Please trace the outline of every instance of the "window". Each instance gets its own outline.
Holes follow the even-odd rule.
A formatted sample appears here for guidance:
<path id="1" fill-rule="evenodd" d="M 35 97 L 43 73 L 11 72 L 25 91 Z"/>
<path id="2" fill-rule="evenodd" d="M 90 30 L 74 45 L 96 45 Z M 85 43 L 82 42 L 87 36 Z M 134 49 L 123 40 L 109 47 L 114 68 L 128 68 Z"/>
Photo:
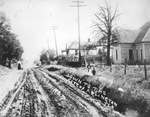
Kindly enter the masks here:
<path id="1" fill-rule="evenodd" d="M 76 49 L 75 51 L 75 55 L 79 54 L 78 53 Z"/>
<path id="2" fill-rule="evenodd" d="M 149 56 L 149 60 L 150 58 L 150 47 L 149 50 L 149 55 L 148 53 Z"/>
<path id="3" fill-rule="evenodd" d="M 116 60 L 118 60 L 118 50 L 116 50 Z"/>
<path id="4" fill-rule="evenodd" d="M 143 53 L 141 48 L 141 60 L 143 60 Z"/>
<path id="5" fill-rule="evenodd" d="M 138 61 L 138 50 L 136 50 L 136 57 Z"/>
<path id="6" fill-rule="evenodd" d="M 129 49 L 129 60 L 133 60 L 133 50 L 131 49 Z"/>

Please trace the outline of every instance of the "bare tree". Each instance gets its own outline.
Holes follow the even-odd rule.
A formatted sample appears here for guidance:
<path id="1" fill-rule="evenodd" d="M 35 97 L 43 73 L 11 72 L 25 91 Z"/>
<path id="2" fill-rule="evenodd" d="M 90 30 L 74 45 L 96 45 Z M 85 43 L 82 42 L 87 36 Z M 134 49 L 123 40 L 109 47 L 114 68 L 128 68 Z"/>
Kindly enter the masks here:
<path id="1" fill-rule="evenodd" d="M 94 23 L 94 27 L 97 28 L 93 31 L 97 33 L 95 34 L 101 35 L 101 39 L 100 37 L 99 42 L 102 42 L 106 44 L 107 52 L 107 65 L 110 65 L 111 64 L 110 57 L 110 47 L 112 43 L 113 42 L 117 42 L 113 40 L 116 39 L 114 34 L 115 34 L 114 31 L 116 28 L 114 24 L 114 20 L 120 15 L 117 12 L 117 8 L 116 6 L 115 10 L 113 10 L 111 5 L 108 4 L 108 2 L 105 2 L 105 6 L 99 6 L 99 10 L 95 15 L 96 17 L 96 21 Z"/>

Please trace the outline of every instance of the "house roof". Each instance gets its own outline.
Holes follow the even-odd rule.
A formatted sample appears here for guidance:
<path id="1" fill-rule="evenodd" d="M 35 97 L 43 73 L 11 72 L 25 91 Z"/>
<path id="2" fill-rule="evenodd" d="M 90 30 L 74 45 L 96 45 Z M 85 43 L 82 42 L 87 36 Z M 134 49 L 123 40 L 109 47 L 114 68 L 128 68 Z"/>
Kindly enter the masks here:
<path id="1" fill-rule="evenodd" d="M 95 49 L 95 45 L 94 47 L 95 43 L 89 40 L 91 39 L 88 39 L 88 41 L 88 42 L 83 43 L 82 48 L 84 49 L 88 49 L 86 48 L 91 47 L 91 49 Z"/>
<path id="2" fill-rule="evenodd" d="M 78 50 L 79 48 L 79 42 L 75 41 L 71 41 L 67 42 L 68 47 L 66 47 L 66 49 L 73 50 Z M 84 42 L 80 43 L 80 45 L 81 48 L 82 50 L 85 44 L 85 42 Z"/>
<path id="3" fill-rule="evenodd" d="M 122 43 L 133 43 L 135 40 L 140 30 L 117 30 L 117 35 L 119 39 L 119 42 Z"/>
<path id="4" fill-rule="evenodd" d="M 67 49 L 72 50 L 77 50 L 79 47 L 79 45 L 77 41 L 73 41 Z"/>
<path id="5" fill-rule="evenodd" d="M 142 29 L 149 29 L 150 27 L 150 21 L 146 22 L 142 27 L 139 28 Z"/>
<path id="6" fill-rule="evenodd" d="M 150 29 L 149 29 L 143 39 L 142 42 L 150 42 Z"/>
<path id="7" fill-rule="evenodd" d="M 67 45 L 69 45 L 68 48 L 67 46 L 65 50 L 61 50 L 64 52 L 68 50 L 78 50 L 79 48 L 79 43 L 76 41 L 72 41 L 74 42 L 69 41 L 68 43 L 67 41 Z M 85 48 L 91 45 L 93 45 L 93 42 L 89 41 L 87 42 L 82 42 L 80 43 L 80 47 L 82 50 L 87 49 Z"/>
<path id="8" fill-rule="evenodd" d="M 140 32 L 134 42 L 135 43 L 140 43 L 146 41 L 150 41 L 149 35 L 150 37 L 150 30 L 149 32 L 150 28 L 150 21 L 146 23 L 140 28 Z"/>

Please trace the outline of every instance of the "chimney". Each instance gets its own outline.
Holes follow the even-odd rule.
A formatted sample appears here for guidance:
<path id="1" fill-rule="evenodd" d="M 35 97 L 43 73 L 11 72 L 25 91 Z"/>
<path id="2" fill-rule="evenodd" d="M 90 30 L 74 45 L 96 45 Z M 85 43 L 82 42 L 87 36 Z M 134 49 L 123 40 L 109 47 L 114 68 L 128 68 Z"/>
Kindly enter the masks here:
<path id="1" fill-rule="evenodd" d="M 90 42 L 90 38 L 88 38 L 88 42 Z"/>

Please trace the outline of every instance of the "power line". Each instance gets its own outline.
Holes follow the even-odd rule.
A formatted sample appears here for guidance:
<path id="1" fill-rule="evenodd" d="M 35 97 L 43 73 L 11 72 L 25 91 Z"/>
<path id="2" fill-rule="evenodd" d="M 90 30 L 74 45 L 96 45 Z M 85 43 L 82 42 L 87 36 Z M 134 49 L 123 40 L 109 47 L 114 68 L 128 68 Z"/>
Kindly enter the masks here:
<path id="1" fill-rule="evenodd" d="M 85 2 L 84 1 L 80 1 L 79 0 L 75 1 L 71 1 L 77 4 L 75 5 L 70 6 L 73 7 L 77 7 L 78 21 L 78 33 L 79 47 L 79 62 L 81 62 L 81 54 L 80 41 L 80 9 L 78 8 L 83 7 L 87 6 L 86 5 L 82 5 L 80 4 Z"/>

